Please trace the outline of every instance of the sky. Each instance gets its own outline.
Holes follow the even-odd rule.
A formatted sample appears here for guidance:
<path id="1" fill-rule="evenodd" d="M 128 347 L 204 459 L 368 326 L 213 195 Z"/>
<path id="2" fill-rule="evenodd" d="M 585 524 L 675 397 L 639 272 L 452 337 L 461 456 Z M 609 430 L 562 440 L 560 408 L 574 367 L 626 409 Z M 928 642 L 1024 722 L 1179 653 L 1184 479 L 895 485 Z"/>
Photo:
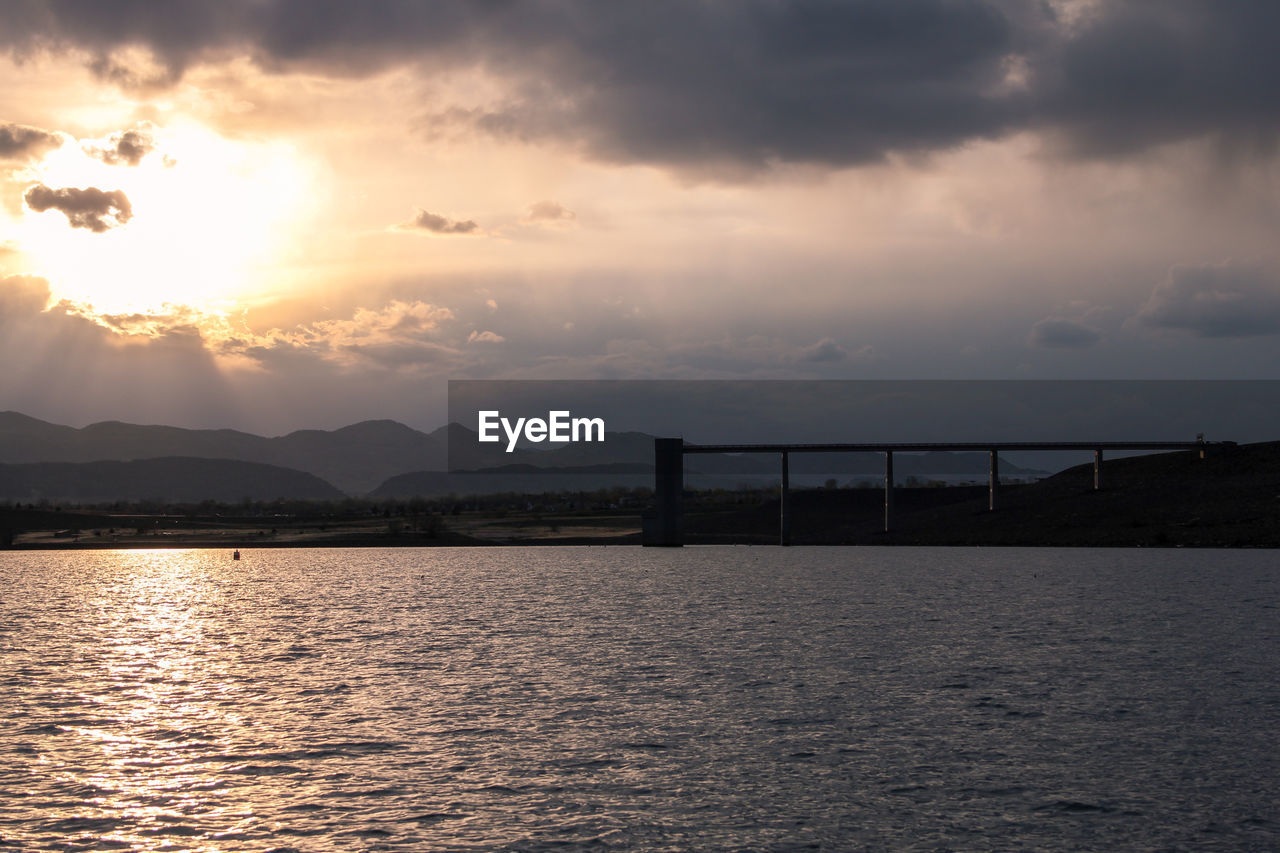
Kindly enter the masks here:
<path id="1" fill-rule="evenodd" d="M 569 0 L 454 2 L 251 0 L 154 4 L 140 0 L 17 0 L 0 7 L 0 407 L 75 426 L 103 420 L 246 429 L 267 435 L 389 417 L 425 430 L 444 423 L 447 379 L 1273 379 L 1280 359 L 1280 271 L 1274 247 L 1279 219 L 1280 5 L 1243 0 L 891 0 L 601 3 Z"/>

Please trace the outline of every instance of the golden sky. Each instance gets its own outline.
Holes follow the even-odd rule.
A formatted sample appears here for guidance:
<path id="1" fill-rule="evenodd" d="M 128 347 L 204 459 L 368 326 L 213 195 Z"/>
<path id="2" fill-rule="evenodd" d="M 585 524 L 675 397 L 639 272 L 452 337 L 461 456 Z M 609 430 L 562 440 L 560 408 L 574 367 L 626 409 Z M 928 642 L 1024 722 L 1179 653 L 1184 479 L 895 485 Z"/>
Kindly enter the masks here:
<path id="1" fill-rule="evenodd" d="M 76 425 L 107 419 L 280 431 L 390 417 L 421 427 L 438 426 L 447 378 L 1100 378 L 1269 377 L 1276 362 L 1280 296 L 1274 265 L 1277 201 L 1275 86 L 1280 70 L 1267 36 L 1280 17 L 1268 4 L 1061 2 L 1043 6 L 994 0 L 604 4 L 581 3 L 320 5 L 280 0 L 165 4 L 20 1 L 0 10 L 0 351 L 0 407 Z"/>

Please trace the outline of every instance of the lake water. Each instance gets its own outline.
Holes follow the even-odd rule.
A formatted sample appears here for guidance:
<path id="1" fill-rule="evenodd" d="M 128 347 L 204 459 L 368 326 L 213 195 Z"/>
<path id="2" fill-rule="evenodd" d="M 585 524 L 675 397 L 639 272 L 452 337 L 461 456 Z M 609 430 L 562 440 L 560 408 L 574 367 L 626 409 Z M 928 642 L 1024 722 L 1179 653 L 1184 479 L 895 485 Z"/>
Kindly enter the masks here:
<path id="1" fill-rule="evenodd" d="M 677 549 L 548 548 L 261 550 L 233 563 L 226 551 L 0 553 L 0 850 L 844 850 L 1049 849 L 1280 850 L 1280 551 L 710 547 Z"/>

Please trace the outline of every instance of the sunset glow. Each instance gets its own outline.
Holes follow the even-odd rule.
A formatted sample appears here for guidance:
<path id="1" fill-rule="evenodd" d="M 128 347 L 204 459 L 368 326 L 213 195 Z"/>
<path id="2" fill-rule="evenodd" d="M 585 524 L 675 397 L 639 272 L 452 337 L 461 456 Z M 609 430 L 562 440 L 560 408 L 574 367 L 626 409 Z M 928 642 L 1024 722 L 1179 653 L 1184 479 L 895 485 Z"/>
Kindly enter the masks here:
<path id="1" fill-rule="evenodd" d="M 11 380 L 1 405 L 72 423 L 117 417 L 274 431 L 387 417 L 420 427 L 439 426 L 444 385 L 451 378 L 1033 379 L 1268 378 L 1280 357 L 1280 262 L 1274 249 L 1280 120 L 1269 98 L 1271 7 L 1179 2 L 1175 11 L 1121 0 L 1012 5 L 987 0 L 673 6 L 646 16 L 594 5 L 373 4 L 369 10 L 311 9 L 304 28 L 290 3 L 233 1 L 212 6 L 178 4 L 161 16 L 94 3 L 93 12 L 38 4 L 39 14 L 0 14 L 8 52 L 0 52 L 0 264 L 9 362 L 49 350 L 71 376 L 97 375 L 102 397 L 91 407 L 36 380 Z M 205 424 L 205 400 L 174 376 L 217 376 L 219 422 Z M 140 400 L 108 376 L 165 390 Z"/>
<path id="2" fill-rule="evenodd" d="M 107 165 L 76 145 L 64 145 L 30 168 L 36 180 L 51 187 L 96 187 L 123 190 L 133 206 L 131 219 L 100 234 L 67 227 L 67 220 L 55 210 L 25 217 L 17 232 L 29 272 L 50 280 L 53 299 L 83 303 L 102 313 L 159 312 L 169 303 L 205 310 L 226 310 L 274 289 L 273 268 L 308 215 L 303 205 L 305 188 L 314 191 L 298 153 L 286 143 L 229 139 L 196 124 L 181 124 L 154 132 L 154 148 L 134 166 Z"/>

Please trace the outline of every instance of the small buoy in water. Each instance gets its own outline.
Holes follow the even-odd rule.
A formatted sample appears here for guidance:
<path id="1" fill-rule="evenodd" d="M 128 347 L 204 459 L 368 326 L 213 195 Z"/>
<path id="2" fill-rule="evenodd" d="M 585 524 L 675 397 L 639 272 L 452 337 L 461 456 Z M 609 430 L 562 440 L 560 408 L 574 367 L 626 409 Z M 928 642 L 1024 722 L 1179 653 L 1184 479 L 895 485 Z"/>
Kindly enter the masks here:
<path id="1" fill-rule="evenodd" d="M 238 549 L 233 552 L 233 560 L 239 560 L 241 559 L 241 555 L 239 550 Z"/>

